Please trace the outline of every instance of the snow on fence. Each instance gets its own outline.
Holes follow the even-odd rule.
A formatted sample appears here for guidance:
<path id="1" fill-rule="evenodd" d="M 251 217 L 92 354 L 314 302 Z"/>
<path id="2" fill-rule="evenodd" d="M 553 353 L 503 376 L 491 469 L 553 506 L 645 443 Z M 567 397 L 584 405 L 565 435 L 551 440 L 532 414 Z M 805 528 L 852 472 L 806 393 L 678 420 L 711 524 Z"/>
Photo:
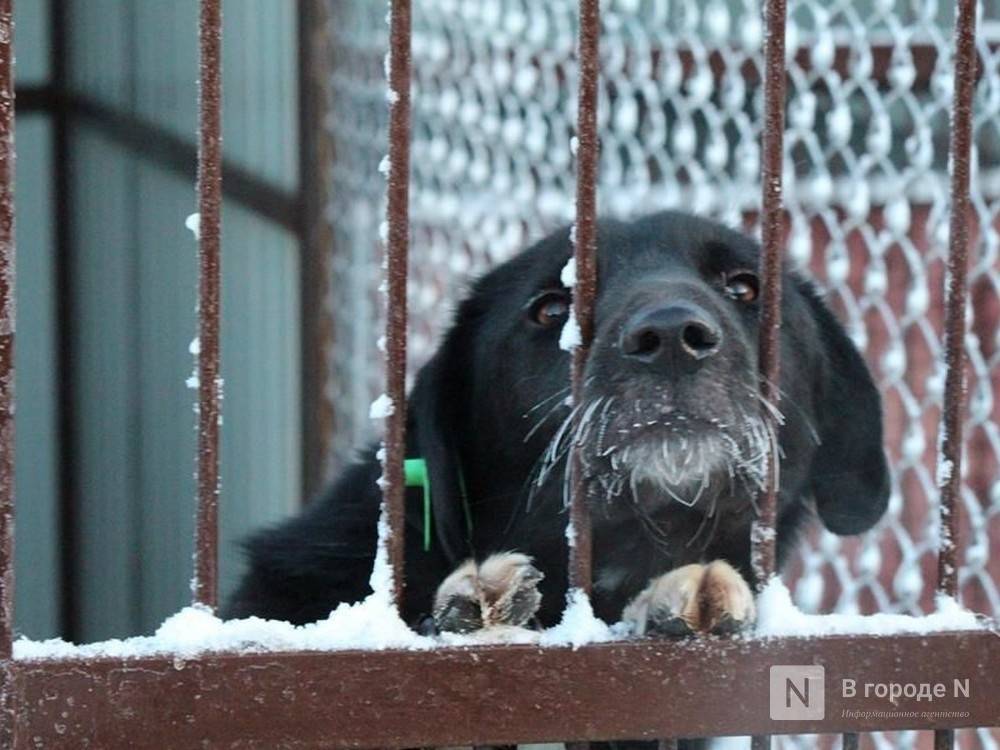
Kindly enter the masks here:
<path id="1" fill-rule="evenodd" d="M 934 729 L 936 748 L 952 747 L 955 728 L 997 723 L 994 677 L 1000 668 L 996 634 L 956 605 L 955 534 L 961 476 L 966 280 L 973 91 L 976 65 L 974 0 L 958 2 L 951 138 L 951 224 L 949 233 L 945 404 L 940 451 L 942 495 L 938 587 L 942 602 L 933 618 L 810 618 L 793 609 L 781 584 L 773 581 L 762 595 L 764 629 L 755 637 L 683 641 L 618 640 L 587 617 L 586 597 L 578 592 L 565 624 L 528 643 L 433 642 L 409 632 L 394 615 L 389 595 L 403 588 L 402 472 L 406 402 L 411 44 L 410 0 L 392 0 L 390 13 L 388 202 L 387 215 L 386 430 L 383 463 L 384 510 L 371 600 L 338 610 L 327 622 L 301 628 L 255 620 L 222 623 L 211 614 L 217 598 L 218 447 L 221 401 L 219 345 L 221 0 L 201 0 L 201 91 L 199 157 L 200 256 L 197 545 L 192 608 L 167 621 L 155 637 L 87 646 L 13 641 L 12 612 L 14 345 L 12 0 L 0 0 L 0 747 L 419 747 L 755 734 L 754 747 L 769 747 L 771 733 L 843 732 L 843 747 L 857 747 L 860 730 Z M 766 309 L 760 356 L 765 381 L 777 382 L 778 273 L 783 243 L 782 172 L 786 68 L 784 0 L 766 0 L 764 10 L 765 108 L 762 167 L 763 285 Z M 579 0 L 575 310 L 581 333 L 571 375 L 576 393 L 592 327 L 598 146 L 599 0 Z M 825 668 L 826 710 L 789 723 L 772 718 L 764 674 L 778 664 Z M 770 477 L 753 537 L 755 560 L 765 581 L 773 574 L 774 476 Z M 572 584 L 585 593 L 590 587 L 587 511 L 574 488 Z M 891 698 L 891 708 L 860 711 L 851 701 L 862 687 Z"/>

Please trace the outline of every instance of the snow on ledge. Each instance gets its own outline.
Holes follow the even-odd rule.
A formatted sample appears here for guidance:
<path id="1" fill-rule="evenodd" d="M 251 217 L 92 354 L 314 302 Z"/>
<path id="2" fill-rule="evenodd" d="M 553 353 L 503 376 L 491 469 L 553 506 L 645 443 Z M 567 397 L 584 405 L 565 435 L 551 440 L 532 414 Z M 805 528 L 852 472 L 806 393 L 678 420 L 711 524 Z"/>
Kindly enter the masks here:
<path id="1" fill-rule="evenodd" d="M 575 588 L 569 595 L 561 623 L 541 633 L 520 628 L 497 628 L 466 635 L 446 634 L 434 638 L 417 634 L 404 623 L 392 605 L 390 591 L 383 586 L 362 602 L 340 605 L 326 620 L 301 626 L 253 617 L 240 620 L 222 621 L 203 606 L 189 606 L 166 620 L 153 635 L 78 645 L 59 639 L 35 641 L 20 637 L 14 644 L 14 659 L 23 660 L 108 658 L 121 659 L 169 655 L 179 662 L 205 654 L 222 652 L 261 653 L 300 651 L 376 650 L 391 649 L 425 650 L 443 646 L 469 646 L 504 643 L 536 644 L 541 646 L 578 648 L 587 644 L 604 642 L 629 637 L 628 627 L 620 623 L 610 626 L 595 616 L 585 593 Z M 788 589 L 777 579 L 765 588 L 758 601 L 759 617 L 755 637 L 857 635 L 927 634 L 939 631 L 982 630 L 989 626 L 948 597 L 939 597 L 937 612 L 922 617 L 888 614 L 867 615 L 806 615 L 792 604 Z"/>
<path id="2" fill-rule="evenodd" d="M 180 661 L 215 652 L 264 653 L 295 651 L 379 650 L 388 649 L 424 650 L 444 646 L 469 646 L 504 643 L 513 643 L 579 647 L 585 644 L 611 640 L 620 636 L 618 626 L 610 627 L 594 615 L 589 600 L 582 591 L 574 590 L 568 598 L 568 604 L 561 624 L 542 632 L 513 627 L 500 627 L 464 635 L 448 633 L 435 637 L 419 635 L 408 627 L 398 615 L 386 591 L 378 591 L 359 603 L 341 605 L 324 621 L 298 626 L 285 622 L 252 617 L 240 620 L 223 621 L 201 605 L 187 607 L 167 619 L 153 635 L 78 645 L 59 639 L 35 641 L 20 637 L 14 644 L 14 659 L 22 660 L 108 658 L 121 659 L 168 655 Z"/>
<path id="3" fill-rule="evenodd" d="M 775 578 L 764 589 L 757 601 L 758 613 L 756 635 L 760 637 L 845 635 L 872 635 L 927 634 L 940 631 L 975 630 L 987 629 L 986 623 L 973 613 L 963 608 L 953 598 L 938 595 L 936 612 L 923 616 L 880 613 L 871 615 L 830 614 L 814 615 L 803 613 L 793 603 L 788 589 L 780 579 Z"/>
<path id="4" fill-rule="evenodd" d="M 616 637 L 612 628 L 594 615 L 589 598 L 583 590 L 574 587 L 567 595 L 567 604 L 559 624 L 541 633 L 539 640 L 540 645 L 549 646 L 571 646 L 575 649 L 586 644 L 612 640 Z"/>
<path id="5" fill-rule="evenodd" d="M 223 621 L 202 606 L 187 607 L 167 619 L 152 636 L 141 636 L 77 646 L 60 639 L 33 641 L 21 638 L 14 643 L 14 659 L 101 658 L 134 658 L 168 654 L 183 659 L 211 652 L 230 651 L 254 653 L 303 650 L 310 651 L 401 648 L 405 649 L 428 648 L 434 645 L 433 639 L 420 636 L 405 625 L 383 595 L 374 595 L 359 603 L 339 606 L 326 620 L 302 626 L 254 617 L 240 620 Z"/>

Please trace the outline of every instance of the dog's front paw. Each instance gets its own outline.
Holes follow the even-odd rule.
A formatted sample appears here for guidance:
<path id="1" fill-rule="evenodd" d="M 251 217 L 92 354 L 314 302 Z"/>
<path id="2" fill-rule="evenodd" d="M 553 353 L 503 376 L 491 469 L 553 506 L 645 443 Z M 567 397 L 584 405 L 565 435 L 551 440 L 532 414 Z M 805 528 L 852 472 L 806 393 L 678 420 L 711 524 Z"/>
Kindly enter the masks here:
<path id="1" fill-rule="evenodd" d="M 655 579 L 634 599 L 626 606 L 622 616 L 624 621 L 630 624 L 636 634 L 652 634 L 677 637 L 698 633 L 727 634 L 742 630 L 752 624 L 756 615 L 753 594 L 745 579 L 726 561 L 716 560 L 706 565 L 692 564 L 674 570 Z"/>
<path id="2" fill-rule="evenodd" d="M 433 618 L 438 631 L 464 633 L 497 626 L 523 627 L 533 618 L 541 603 L 541 595 L 537 587 L 544 575 L 533 565 L 530 556 L 518 553 L 503 553 L 491 556 L 480 564 L 470 559 L 457 568 L 438 588 L 434 599 Z"/>

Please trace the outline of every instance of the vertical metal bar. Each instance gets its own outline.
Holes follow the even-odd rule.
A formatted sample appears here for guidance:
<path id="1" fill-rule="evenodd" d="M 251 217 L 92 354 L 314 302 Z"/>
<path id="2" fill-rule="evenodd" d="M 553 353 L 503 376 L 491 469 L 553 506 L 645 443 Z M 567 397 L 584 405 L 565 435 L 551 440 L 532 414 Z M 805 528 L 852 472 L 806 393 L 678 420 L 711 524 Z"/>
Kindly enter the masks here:
<path id="1" fill-rule="evenodd" d="M 14 589 L 14 492 L 15 372 L 14 353 L 16 320 L 15 305 L 15 253 L 13 176 L 15 156 L 14 137 L 13 38 L 13 0 L 0 0 L 0 660 L 7 660 L 12 656 Z"/>
<path id="2" fill-rule="evenodd" d="M 197 494 L 194 600 L 212 608 L 217 605 L 218 551 L 219 449 L 221 408 L 220 348 L 221 216 L 221 66 L 222 0 L 201 0 L 199 32 L 200 50 L 198 179 L 198 203 L 200 215 L 198 322 L 199 328 L 198 367 L 198 419 Z"/>
<path id="3" fill-rule="evenodd" d="M 958 595 L 957 562 L 957 538 L 961 505 L 961 489 L 963 430 L 966 394 L 965 354 L 968 252 L 969 238 L 970 176 L 973 104 L 976 67 L 975 34 L 976 0 L 958 0 L 954 36 L 955 50 L 954 93 L 951 122 L 951 204 L 945 323 L 945 353 L 947 368 L 941 429 L 938 480 L 941 484 L 940 515 L 940 545 L 938 561 L 938 592 L 953 597 Z M 935 735 L 935 750 L 951 750 L 954 746 L 954 730 L 936 730 Z"/>
<path id="4" fill-rule="evenodd" d="M 764 43 L 765 76 L 764 81 L 764 118 L 761 172 L 762 184 L 762 251 L 760 270 L 763 292 L 759 349 L 760 384 L 761 396 L 775 407 L 779 399 L 780 366 L 781 282 L 782 261 L 781 252 L 783 221 L 782 195 L 783 142 L 785 97 L 785 42 L 786 0 L 765 0 L 764 9 L 765 34 Z M 775 531 L 778 484 L 778 453 L 775 449 L 771 455 L 765 489 L 760 499 L 760 512 L 751 532 L 752 564 L 758 588 L 762 588 L 775 573 L 776 567 Z M 765 750 L 772 745 L 768 735 L 753 736 L 752 744 L 753 750 Z M 778 426 L 770 409 L 764 409 L 762 418 L 769 421 L 773 433 L 777 434 Z"/>
<path id="5" fill-rule="evenodd" d="M 765 24 L 764 55 L 765 61 L 763 146 L 762 151 L 762 251 L 760 269 L 763 291 L 759 348 L 760 386 L 761 394 L 770 404 L 777 405 L 779 398 L 779 352 L 780 348 L 782 243 L 783 225 L 782 190 L 783 143 L 785 95 L 785 38 L 786 0 L 766 0 L 764 8 Z M 752 535 L 753 553 L 753 567 L 758 586 L 763 586 L 775 571 L 775 528 L 778 469 L 776 450 L 769 464 L 766 486 L 760 501 L 760 515 L 755 521 Z M 762 418 L 769 421 L 774 431 L 778 428 L 771 409 L 764 409 Z"/>
<path id="6" fill-rule="evenodd" d="M 16 720 L 12 681 L 12 654 L 14 611 L 14 498 L 15 368 L 14 355 L 16 327 L 14 205 L 13 185 L 15 153 L 14 138 L 14 93 L 13 0 L 0 0 L 0 748 L 13 747 Z"/>
<path id="7" fill-rule="evenodd" d="M 934 750 L 950 750 L 954 749 L 955 731 L 952 729 L 941 729 L 935 730 L 934 737 Z"/>
<path id="8" fill-rule="evenodd" d="M 858 750 L 859 746 L 859 734 L 848 732 L 842 735 L 842 750 Z"/>
<path id="9" fill-rule="evenodd" d="M 384 513 L 389 523 L 388 553 L 393 572 L 394 590 L 397 606 L 401 608 L 405 588 L 404 569 L 405 555 L 404 518 L 405 491 L 403 469 L 405 453 L 405 428 L 407 407 L 405 397 L 407 333 L 407 302 L 406 295 L 408 268 L 409 216 L 411 43 L 411 0 L 391 0 L 388 72 L 390 112 L 389 121 L 389 162 L 386 217 L 388 231 L 386 252 L 387 298 L 386 343 L 386 393 L 391 400 L 392 408 L 386 420 L 384 440 L 383 493 Z"/>
<path id="10" fill-rule="evenodd" d="M 598 98 L 600 9 L 598 0 L 579 0 L 579 36 L 578 43 L 579 80 L 577 125 L 577 169 L 574 255 L 576 267 L 576 282 L 574 288 L 574 311 L 581 334 L 581 343 L 572 352 L 572 392 L 574 404 L 580 404 L 584 384 L 584 372 L 594 328 L 594 301 L 596 294 L 596 249 L 597 241 L 596 210 L 596 187 L 598 160 L 597 117 Z M 572 488 L 570 513 L 573 530 L 573 544 L 570 549 L 569 573 L 570 585 L 589 593 L 591 588 L 591 528 L 578 452 L 574 446 L 569 467 Z"/>
<path id="11" fill-rule="evenodd" d="M 950 151 L 952 167 L 951 182 L 950 244 L 947 266 L 947 289 L 945 331 L 945 353 L 947 368 L 939 454 L 941 491 L 940 514 L 941 540 L 938 563 L 938 591 L 951 596 L 957 595 L 956 537 L 959 526 L 963 424 L 966 391 L 965 354 L 968 249 L 969 241 L 970 169 L 972 134 L 972 117 L 976 59 L 975 44 L 975 0 L 958 0 L 955 32 L 954 95 L 952 113 Z"/>

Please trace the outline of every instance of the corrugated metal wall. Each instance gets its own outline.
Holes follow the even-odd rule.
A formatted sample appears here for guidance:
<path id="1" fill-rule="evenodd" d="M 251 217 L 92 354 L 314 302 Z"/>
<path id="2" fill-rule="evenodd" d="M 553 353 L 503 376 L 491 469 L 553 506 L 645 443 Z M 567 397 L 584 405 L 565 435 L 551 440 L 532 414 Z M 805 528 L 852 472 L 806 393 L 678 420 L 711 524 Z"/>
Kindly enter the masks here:
<path id="1" fill-rule="evenodd" d="M 72 334 L 73 502 L 75 553 L 70 578 L 76 581 L 77 637 L 85 640 L 145 632 L 190 600 L 195 445 L 193 393 L 184 385 L 194 363 L 188 347 L 195 333 L 196 243 L 183 221 L 195 208 L 194 185 L 88 121 L 73 121 L 70 130 L 70 246 L 67 255 L 72 303 L 68 324 Z M 299 244 L 297 236 L 228 201 L 224 207 L 223 266 L 223 374 L 225 382 L 223 441 L 222 588 L 228 591 L 240 571 L 236 540 L 258 525 L 286 514 L 301 501 Z M 46 122 L 20 119 L 18 134 L 18 225 L 20 272 L 18 495 L 18 626 L 33 638 L 58 633 L 58 493 L 55 449 L 57 345 L 54 312 L 50 140 Z M 150 123 L 194 144 L 197 100 L 197 2 L 73 0 L 67 3 L 68 75 L 73 94 Z M 225 158 L 288 193 L 298 187 L 297 35 L 295 5 L 281 0 L 252 0 L 235 5 L 225 16 Z M 25 62 L 28 30 L 48 27 L 42 12 L 48 3 L 18 3 L 19 12 L 36 16 L 18 23 L 19 74 L 34 70 L 44 84 L 46 52 L 38 47 L 41 64 Z"/>

